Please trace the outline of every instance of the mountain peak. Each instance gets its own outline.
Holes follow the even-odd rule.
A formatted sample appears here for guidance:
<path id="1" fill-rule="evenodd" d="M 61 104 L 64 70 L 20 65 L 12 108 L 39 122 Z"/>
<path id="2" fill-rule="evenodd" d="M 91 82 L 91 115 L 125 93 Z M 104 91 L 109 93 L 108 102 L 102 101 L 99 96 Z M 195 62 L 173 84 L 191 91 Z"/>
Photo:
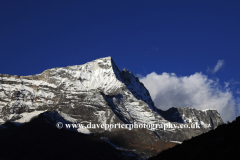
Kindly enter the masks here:
<path id="1" fill-rule="evenodd" d="M 121 72 L 110 56 L 109 57 L 101 58 L 84 64 L 58 68 L 54 68 L 46 70 L 40 74 L 29 76 L 14 77 L 10 76 L 2 76 L 0 80 L 0 105 L 0 124 L 9 121 L 20 122 L 24 123 L 43 112 L 48 111 L 55 111 L 66 120 L 72 123 L 99 124 L 135 124 L 164 125 L 170 123 L 176 123 L 180 121 L 184 123 L 197 120 L 203 126 L 209 122 L 213 128 L 221 123 L 221 118 L 214 112 L 199 112 L 194 110 L 194 113 L 188 109 L 174 109 L 166 114 L 155 107 L 150 95 L 148 91 L 138 78 L 126 69 Z M 189 138 L 189 135 L 195 136 L 212 128 L 205 128 L 198 130 L 191 129 L 183 131 L 176 128 L 172 129 L 166 128 L 165 130 L 158 128 L 153 132 L 149 127 L 142 130 L 135 130 L 130 133 L 140 132 L 145 134 L 141 138 L 148 141 L 145 147 L 150 148 L 149 144 L 157 145 L 159 139 L 167 141 L 182 141 Z M 145 148 L 132 148 L 132 145 L 128 143 L 132 136 L 127 134 L 122 135 L 121 133 L 125 133 L 121 129 L 109 128 L 104 132 L 101 128 L 79 129 L 76 131 L 84 133 L 92 133 L 97 134 L 101 137 L 108 137 L 110 142 L 115 142 L 120 146 L 130 149 L 136 149 L 141 151 Z M 123 138 L 124 143 L 118 143 L 123 140 L 115 141 L 116 136 Z M 136 138 L 131 142 L 138 145 L 140 139 Z"/>

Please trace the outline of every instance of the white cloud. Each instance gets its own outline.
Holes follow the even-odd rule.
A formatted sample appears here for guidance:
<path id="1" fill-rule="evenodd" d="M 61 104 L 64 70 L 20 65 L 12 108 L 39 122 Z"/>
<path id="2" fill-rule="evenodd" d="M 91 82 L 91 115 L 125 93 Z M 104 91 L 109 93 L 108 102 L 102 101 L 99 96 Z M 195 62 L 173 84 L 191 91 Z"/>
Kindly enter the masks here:
<path id="1" fill-rule="evenodd" d="M 140 79 L 144 77 L 144 76 L 140 74 L 136 74 L 136 76 Z"/>
<path id="2" fill-rule="evenodd" d="M 215 73 L 218 71 L 219 71 L 219 68 L 220 70 L 223 66 L 225 62 L 223 61 L 225 60 L 218 60 L 218 61 L 214 68 L 213 69 L 209 69 L 208 67 L 208 72 L 210 72 L 214 74 Z"/>
<path id="3" fill-rule="evenodd" d="M 229 88 L 228 87 L 230 84 L 230 82 L 224 82 L 225 86 L 225 88 Z"/>
<path id="4" fill-rule="evenodd" d="M 205 75 L 201 73 L 196 73 L 192 75 L 179 77 L 174 73 L 163 73 L 158 75 L 154 72 L 153 72 L 145 77 L 142 77 L 140 80 L 146 87 L 148 89 L 156 107 L 165 110 L 171 107 L 190 107 L 203 110 L 204 109 L 215 109 L 218 111 L 225 122 L 234 120 L 236 116 L 235 113 L 235 109 L 238 105 L 234 98 L 233 94 L 226 84 L 225 87 L 221 87 L 218 80 L 214 80 L 210 79 Z"/>

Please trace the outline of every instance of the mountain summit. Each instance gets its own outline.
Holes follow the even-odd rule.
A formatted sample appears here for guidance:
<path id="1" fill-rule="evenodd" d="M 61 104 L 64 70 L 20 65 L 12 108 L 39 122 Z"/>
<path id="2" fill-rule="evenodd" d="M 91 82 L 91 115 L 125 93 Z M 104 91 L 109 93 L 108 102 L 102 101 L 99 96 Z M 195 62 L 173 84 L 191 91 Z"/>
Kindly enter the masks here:
<path id="1" fill-rule="evenodd" d="M 139 124 L 162 125 L 170 124 L 175 125 L 195 123 L 200 127 L 195 129 L 189 128 L 159 128 L 155 130 L 147 128 L 121 129 L 123 128 L 109 128 L 105 130 L 101 128 L 78 128 L 77 131 L 83 133 L 92 134 L 107 141 L 116 147 L 134 151 L 144 153 L 144 156 L 151 156 L 176 144 L 168 141 L 176 141 L 181 142 L 194 136 L 196 136 L 215 128 L 223 122 L 220 116 L 216 110 L 210 110 L 202 111 L 191 108 L 172 108 L 166 111 L 156 108 L 148 91 L 136 76 L 127 70 L 120 71 L 110 56 L 95 60 L 82 65 L 69 66 L 60 68 L 54 68 L 46 70 L 40 74 L 28 76 L 12 76 L 5 74 L 0 74 L 0 123 L 4 123 L 8 121 L 23 123 L 28 122 L 34 117 L 46 111 L 51 111 L 61 117 L 67 122 L 71 123 L 92 124 Z M 54 126 L 58 121 L 57 116 L 50 116 L 51 122 Z"/>

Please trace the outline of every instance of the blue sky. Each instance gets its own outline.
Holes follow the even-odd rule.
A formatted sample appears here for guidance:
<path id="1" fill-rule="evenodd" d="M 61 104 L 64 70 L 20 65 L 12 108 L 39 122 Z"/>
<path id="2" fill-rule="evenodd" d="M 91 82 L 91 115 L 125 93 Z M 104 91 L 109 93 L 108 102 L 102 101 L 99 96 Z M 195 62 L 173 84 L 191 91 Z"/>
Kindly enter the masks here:
<path id="1" fill-rule="evenodd" d="M 178 78 L 191 76 L 199 73 L 218 84 L 217 88 L 224 93 L 229 92 L 232 94 L 234 100 L 238 99 L 240 76 L 239 72 L 240 48 L 240 0 L 234 0 L 229 1 L 223 0 L 203 0 L 199 1 L 185 0 L 121 0 L 105 0 L 101 1 L 97 0 L 71 0 L 67 1 L 63 0 L 43 0 L 39 1 L 25 0 L 21 1 L 17 0 L 0 0 L 0 52 L 1 56 L 0 73 L 4 74 L 19 75 L 30 75 L 40 73 L 47 69 L 57 67 L 64 67 L 70 65 L 79 65 L 102 57 L 111 56 L 120 69 L 126 68 L 136 74 L 145 77 L 153 72 L 161 76 L 163 72 L 170 73 L 175 73 Z"/>

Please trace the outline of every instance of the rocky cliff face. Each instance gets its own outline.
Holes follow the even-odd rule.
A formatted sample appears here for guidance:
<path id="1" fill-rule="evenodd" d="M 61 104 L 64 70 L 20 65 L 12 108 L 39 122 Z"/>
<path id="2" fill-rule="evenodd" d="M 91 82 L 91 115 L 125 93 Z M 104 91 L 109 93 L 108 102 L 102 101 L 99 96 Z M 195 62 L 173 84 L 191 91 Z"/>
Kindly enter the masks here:
<path id="1" fill-rule="evenodd" d="M 171 123 L 176 125 L 181 123 L 185 124 L 197 122 L 200 128 L 196 129 L 177 128 L 175 129 L 169 128 L 163 129 L 159 128 L 155 130 L 147 129 L 134 129 L 132 130 L 115 128 L 106 130 L 100 128 L 82 129 L 78 129 L 79 132 L 93 134 L 106 139 L 111 143 L 130 150 L 136 150 L 139 152 L 144 152 L 148 155 L 152 155 L 166 148 L 174 145 L 174 143 L 163 141 L 177 141 L 181 142 L 192 137 L 215 128 L 223 122 L 217 111 L 210 110 L 206 111 L 201 111 L 190 108 L 172 108 L 166 111 L 163 111 L 155 107 L 148 91 L 140 81 L 130 72 L 125 69 L 121 72 L 113 61 L 111 57 L 106 57 L 89 62 L 85 64 L 58 68 L 49 69 L 40 74 L 28 76 L 20 76 L 0 75 L 0 123 L 11 121 L 23 123 L 40 114 L 47 111 L 54 111 L 70 123 L 93 124 L 143 124 L 162 125 Z M 122 137 L 120 141 L 115 137 Z"/>
<path id="2" fill-rule="evenodd" d="M 223 122 L 220 117 L 220 114 L 216 111 L 218 110 L 199 110 L 192 108 L 187 107 L 183 108 L 177 107 L 179 108 L 174 108 L 172 107 L 165 111 L 161 110 L 162 109 L 157 109 L 158 113 L 162 115 L 164 119 L 165 119 L 171 122 L 184 123 L 196 123 L 200 126 L 204 127 L 205 128 L 209 128 L 207 125 L 208 124 L 212 125 L 211 126 L 210 128 L 215 129 L 218 125 L 222 124 Z"/>

